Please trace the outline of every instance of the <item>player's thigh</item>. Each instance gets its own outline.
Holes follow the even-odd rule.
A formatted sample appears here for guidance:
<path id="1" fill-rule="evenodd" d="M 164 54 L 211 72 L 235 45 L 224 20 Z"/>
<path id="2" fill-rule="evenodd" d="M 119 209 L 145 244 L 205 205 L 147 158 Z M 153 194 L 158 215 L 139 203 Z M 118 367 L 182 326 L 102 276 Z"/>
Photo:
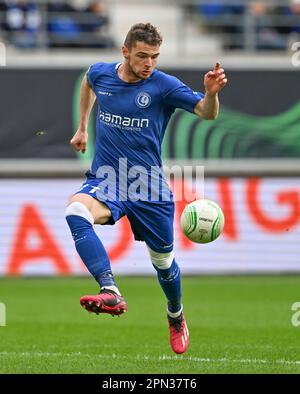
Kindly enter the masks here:
<path id="1" fill-rule="evenodd" d="M 136 240 L 146 241 L 146 243 L 153 251 L 161 253 L 168 253 L 173 250 L 174 232 L 173 224 L 174 218 L 174 204 L 173 202 L 154 204 L 139 202 L 126 207 L 131 209 L 130 210 L 127 215 L 130 221 L 133 232 Z"/>
<path id="2" fill-rule="evenodd" d="M 83 193 L 77 193 L 70 198 L 69 205 L 73 202 L 79 202 L 85 205 L 89 210 L 94 218 L 95 225 L 96 224 L 104 224 L 108 221 L 109 221 L 112 215 L 110 209 L 104 203 L 97 200 L 91 196 Z"/>

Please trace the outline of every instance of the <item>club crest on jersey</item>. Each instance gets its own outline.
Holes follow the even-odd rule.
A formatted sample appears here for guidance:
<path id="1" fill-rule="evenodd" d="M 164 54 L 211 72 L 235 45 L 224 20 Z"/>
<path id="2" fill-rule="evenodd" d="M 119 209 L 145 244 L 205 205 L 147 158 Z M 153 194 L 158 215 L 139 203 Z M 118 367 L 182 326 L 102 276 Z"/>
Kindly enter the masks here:
<path id="1" fill-rule="evenodd" d="M 151 103 L 151 97 L 148 93 L 142 92 L 141 92 L 136 96 L 135 101 L 136 105 L 141 108 L 147 108 Z"/>

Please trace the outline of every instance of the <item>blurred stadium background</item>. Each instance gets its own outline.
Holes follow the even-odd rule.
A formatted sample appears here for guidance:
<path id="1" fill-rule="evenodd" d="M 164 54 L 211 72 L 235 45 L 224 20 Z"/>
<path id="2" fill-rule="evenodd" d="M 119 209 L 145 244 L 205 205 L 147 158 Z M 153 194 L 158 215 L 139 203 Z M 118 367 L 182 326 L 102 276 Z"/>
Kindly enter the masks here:
<path id="1" fill-rule="evenodd" d="M 221 111 L 216 122 L 205 121 L 178 110 L 170 121 L 163 146 L 165 165 L 203 165 L 205 169 L 205 196 L 218 202 L 224 210 L 226 221 L 224 233 L 218 241 L 208 245 L 194 245 L 184 237 L 179 229 L 179 218 L 186 202 L 176 203 L 176 251 L 185 279 L 187 314 L 200 317 L 193 322 L 194 338 L 199 334 L 199 345 L 192 345 L 186 369 L 179 367 L 176 357 L 156 358 L 166 349 L 141 347 L 129 357 L 127 347 L 122 362 L 132 362 L 132 373 L 137 360 L 145 367 L 137 372 L 264 372 L 300 372 L 299 333 L 291 323 L 291 305 L 298 300 L 300 276 L 300 96 L 299 89 L 300 49 L 300 1 L 151 0 L 134 0 L 0 1 L 0 277 L 0 300 L 7 308 L 7 327 L 0 327 L 0 372 L 79 372 L 81 367 L 72 342 L 68 343 L 66 354 L 78 360 L 78 369 L 53 362 L 53 369 L 43 368 L 42 357 L 48 366 L 53 351 L 60 358 L 58 350 L 66 336 L 63 323 L 81 321 L 82 330 L 96 330 L 99 326 L 98 320 L 87 321 L 74 306 L 82 292 L 95 288 L 92 279 L 79 279 L 88 273 L 76 253 L 63 215 L 68 196 L 79 189 L 92 157 L 95 113 L 91 117 L 89 146 L 85 155 L 78 155 L 69 147 L 69 141 L 77 126 L 80 82 L 85 70 L 94 62 L 122 60 L 120 49 L 125 35 L 131 25 L 137 22 L 151 22 L 161 30 L 164 38 L 159 65 L 161 69 L 175 75 L 196 90 L 202 90 L 204 73 L 220 60 L 229 78 L 229 84 L 220 95 Z M 114 271 L 124 285 L 124 293 L 132 292 L 140 279 L 125 276 L 146 276 L 153 284 L 147 301 L 151 307 L 151 294 L 157 292 L 158 303 L 163 301 L 143 244 L 134 242 L 126 219 L 122 219 L 115 227 L 96 228 L 108 249 Z M 138 301 L 132 297 L 134 320 L 125 320 L 127 346 L 134 347 L 130 333 L 139 319 L 147 319 L 139 309 Z M 26 318 L 36 322 L 41 332 L 54 322 L 60 329 L 43 341 L 38 339 Z M 46 297 L 43 315 L 35 298 Z M 111 322 L 104 318 L 104 331 L 113 330 Z M 31 367 L 24 367 L 23 357 L 31 358 Z M 144 358 L 145 354 L 154 360 L 151 369 Z M 248 347 L 241 349 L 245 334 L 249 340 Z M 75 291 L 65 297 L 62 286 Z M 121 349 L 105 349 L 110 357 Z M 191 189 L 194 182 L 186 179 L 185 188 Z M 80 338 L 76 338 L 76 351 L 80 351 Z M 196 294 L 199 305 L 190 306 Z M 59 309 L 57 320 L 52 300 Z M 115 332 L 123 332 L 118 321 Z M 215 344 L 214 353 L 209 343 L 212 338 Z M 81 346 L 88 352 L 87 339 Z M 30 313 L 35 304 L 37 313 Z M 215 337 L 206 337 L 212 330 Z M 26 277 L 38 277 L 34 282 Z M 222 331 L 224 340 L 218 342 Z M 237 350 L 231 354 L 229 348 Z"/>

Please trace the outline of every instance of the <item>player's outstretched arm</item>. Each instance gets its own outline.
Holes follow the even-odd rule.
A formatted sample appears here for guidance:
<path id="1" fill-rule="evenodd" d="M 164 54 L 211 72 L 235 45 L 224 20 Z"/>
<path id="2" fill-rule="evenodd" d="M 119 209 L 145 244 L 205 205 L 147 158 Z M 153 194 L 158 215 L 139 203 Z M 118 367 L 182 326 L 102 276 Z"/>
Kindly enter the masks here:
<path id="1" fill-rule="evenodd" d="M 199 101 L 194 110 L 195 114 L 207 120 L 213 120 L 217 118 L 219 110 L 219 103 L 218 94 L 221 89 L 226 85 L 228 81 L 223 68 L 221 68 L 220 64 L 216 63 L 213 71 L 209 71 L 204 77 L 205 97 Z"/>
<path id="2" fill-rule="evenodd" d="M 87 129 L 88 125 L 88 122 L 91 110 L 94 104 L 96 98 L 94 92 L 90 87 L 87 81 L 87 77 L 85 76 L 82 82 L 80 94 L 80 112 L 78 128 L 76 132 L 70 142 L 72 146 L 76 151 L 80 151 L 85 154 L 88 135 Z"/>

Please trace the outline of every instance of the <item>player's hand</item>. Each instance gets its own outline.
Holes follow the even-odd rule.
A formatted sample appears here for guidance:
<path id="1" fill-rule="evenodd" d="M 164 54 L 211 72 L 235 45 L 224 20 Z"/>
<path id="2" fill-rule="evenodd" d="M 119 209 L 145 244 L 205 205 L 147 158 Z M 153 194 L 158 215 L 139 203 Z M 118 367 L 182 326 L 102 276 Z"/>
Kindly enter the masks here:
<path id="1" fill-rule="evenodd" d="M 223 67 L 222 69 L 220 63 L 216 63 L 216 64 L 213 71 L 209 71 L 206 75 L 205 73 L 204 81 L 204 85 L 206 93 L 210 95 L 214 95 L 216 94 L 227 84 L 228 80 L 226 76 Z"/>
<path id="2" fill-rule="evenodd" d="M 87 131 L 78 129 L 71 140 L 70 139 L 70 143 L 72 146 L 76 151 L 80 151 L 85 154 L 87 142 L 88 138 L 88 134 Z"/>

